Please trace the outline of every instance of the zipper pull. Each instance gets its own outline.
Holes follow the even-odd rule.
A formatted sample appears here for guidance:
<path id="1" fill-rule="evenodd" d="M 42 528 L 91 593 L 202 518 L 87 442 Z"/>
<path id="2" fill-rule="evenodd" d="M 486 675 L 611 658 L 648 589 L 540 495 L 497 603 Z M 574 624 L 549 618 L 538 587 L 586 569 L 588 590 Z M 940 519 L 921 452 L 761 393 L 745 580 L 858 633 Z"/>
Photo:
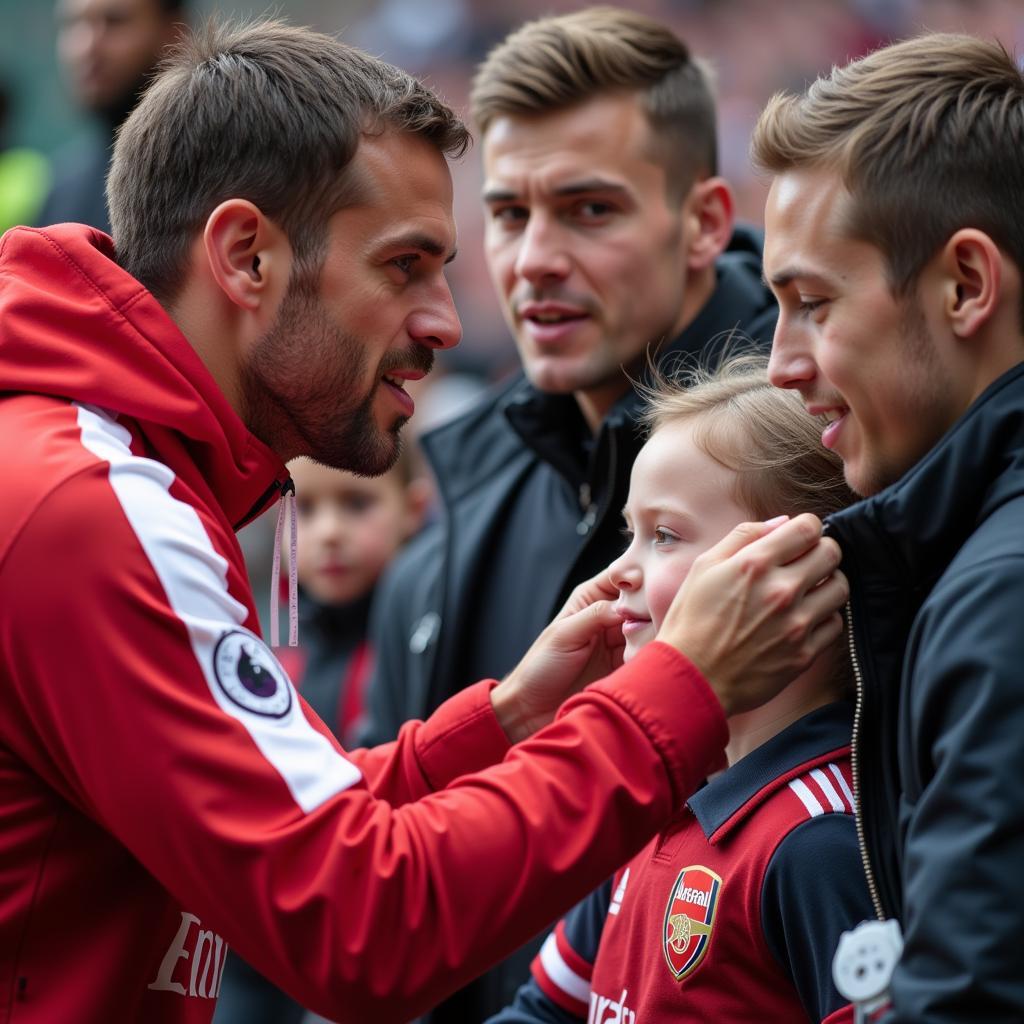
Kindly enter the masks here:
<path id="1" fill-rule="evenodd" d="M 593 527 L 597 517 L 597 507 L 592 498 L 592 492 L 589 483 L 585 482 L 580 485 L 578 495 L 580 507 L 584 514 L 577 524 L 576 531 L 578 535 L 583 536 L 587 535 Z"/>
<path id="2" fill-rule="evenodd" d="M 888 1006 L 890 1002 L 889 988 L 892 976 L 903 949 L 903 939 L 899 922 L 893 918 L 885 921 L 865 921 L 852 930 L 842 932 L 832 965 L 833 980 L 839 993 L 853 1004 L 856 1024 L 872 1020 L 874 1014 Z"/>

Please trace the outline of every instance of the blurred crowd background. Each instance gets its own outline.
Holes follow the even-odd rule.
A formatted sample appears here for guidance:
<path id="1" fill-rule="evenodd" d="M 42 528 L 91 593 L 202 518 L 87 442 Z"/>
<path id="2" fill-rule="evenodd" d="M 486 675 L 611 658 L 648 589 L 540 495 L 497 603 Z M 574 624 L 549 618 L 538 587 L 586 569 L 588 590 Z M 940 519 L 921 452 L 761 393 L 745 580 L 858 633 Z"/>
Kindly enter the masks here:
<path id="1" fill-rule="evenodd" d="M 1024 0 L 627 0 L 621 5 L 644 11 L 673 25 L 696 53 L 710 61 L 717 78 L 722 172 L 736 188 L 739 217 L 758 224 L 762 214 L 764 187 L 748 168 L 747 147 L 751 128 L 766 99 L 778 89 L 797 89 L 834 63 L 842 63 L 883 42 L 923 30 L 963 30 L 998 39 L 1009 48 L 1024 51 Z M 332 32 L 423 77 L 458 109 L 465 110 L 473 68 L 482 56 L 514 26 L 529 18 L 586 6 L 576 0 L 520 0 L 516 4 L 476 0 L 294 0 L 273 5 L 219 0 L 193 0 L 189 5 L 193 22 L 213 12 L 246 17 L 273 11 L 293 22 Z M 0 0 L 0 145 L 16 159 L 30 161 L 34 171 L 20 179 L 45 185 L 47 159 L 58 158 L 96 127 L 73 103 L 55 49 L 57 13 L 51 0 Z M 449 272 L 465 331 L 463 344 L 441 360 L 453 378 L 497 378 L 515 363 L 515 353 L 495 302 L 483 260 L 479 154 L 473 150 L 454 167 L 460 256 Z M 421 428 L 442 414 L 430 405 L 417 416 Z M 458 404 L 455 384 L 438 405 L 448 412 Z M 0 218 L 6 201 L 13 203 L 17 196 L 0 196 Z"/>
<path id="2" fill-rule="evenodd" d="M 760 225 L 766 187 L 750 170 L 747 153 L 750 132 L 765 101 L 780 88 L 798 90 L 819 74 L 888 41 L 925 30 L 964 31 L 999 40 L 1014 53 L 1024 52 L 1024 0 L 625 0 L 619 5 L 639 10 L 670 24 L 713 69 L 717 85 L 721 172 L 735 188 L 739 218 Z M 0 0 L 0 231 L 13 224 L 56 219 L 41 207 L 54 178 L 78 166 L 89 192 L 99 192 L 111 128 L 125 112 L 108 110 L 107 126 L 74 90 L 68 70 L 68 10 L 115 11 L 119 5 L 138 8 L 142 0 Z M 478 0 L 283 0 L 271 6 L 264 0 L 185 0 L 188 17 L 194 25 L 211 14 L 243 18 L 272 14 L 337 35 L 422 77 L 458 110 L 465 112 L 474 68 L 490 48 L 524 20 L 587 6 L 584 0 L 520 0 L 517 4 Z M 465 330 L 460 347 L 439 354 L 435 371 L 416 388 L 417 412 L 407 433 L 413 437 L 457 413 L 489 384 L 517 367 L 516 353 L 493 294 L 482 253 L 481 156 L 473 149 L 453 166 L 460 255 L 448 273 Z M 259 596 L 269 575 L 271 516 L 265 516 L 240 534 Z M 58 24 L 64 24 L 64 62 L 58 54 Z"/>

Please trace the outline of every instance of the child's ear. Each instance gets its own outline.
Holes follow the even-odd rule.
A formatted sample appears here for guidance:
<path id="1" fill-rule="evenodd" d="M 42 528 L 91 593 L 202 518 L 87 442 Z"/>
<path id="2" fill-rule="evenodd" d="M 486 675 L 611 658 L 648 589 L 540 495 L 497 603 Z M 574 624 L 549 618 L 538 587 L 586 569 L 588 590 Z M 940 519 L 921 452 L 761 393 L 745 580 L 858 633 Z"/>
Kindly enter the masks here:
<path id="1" fill-rule="evenodd" d="M 425 475 L 417 475 L 405 486 L 405 497 L 406 509 L 404 527 L 404 539 L 408 539 L 417 533 L 423 525 L 428 511 L 435 497 L 433 482 Z"/>

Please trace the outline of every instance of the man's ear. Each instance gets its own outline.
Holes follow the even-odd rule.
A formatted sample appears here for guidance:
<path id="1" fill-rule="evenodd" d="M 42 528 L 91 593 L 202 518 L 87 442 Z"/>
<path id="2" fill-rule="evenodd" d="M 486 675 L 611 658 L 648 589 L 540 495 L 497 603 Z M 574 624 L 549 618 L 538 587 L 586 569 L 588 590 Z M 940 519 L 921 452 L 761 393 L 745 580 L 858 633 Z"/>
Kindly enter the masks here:
<path id="1" fill-rule="evenodd" d="M 208 217 L 203 236 L 203 247 L 211 275 L 231 304 L 255 313 L 268 301 L 275 304 L 286 287 L 291 267 L 291 248 L 283 232 L 252 203 L 247 200 L 235 198 L 222 202 Z"/>
<path id="2" fill-rule="evenodd" d="M 943 247 L 939 261 L 943 284 L 943 312 L 955 335 L 960 338 L 970 338 L 992 319 L 1003 297 L 1003 256 L 995 242 L 985 232 L 972 228 L 963 228 L 954 233 Z"/>
<path id="3" fill-rule="evenodd" d="M 691 271 L 698 271 L 711 266 L 726 247 L 732 235 L 734 226 L 734 199 L 730 188 L 726 181 L 719 177 L 712 177 L 695 182 L 687 199 L 694 229 L 689 245 L 688 266 Z"/>

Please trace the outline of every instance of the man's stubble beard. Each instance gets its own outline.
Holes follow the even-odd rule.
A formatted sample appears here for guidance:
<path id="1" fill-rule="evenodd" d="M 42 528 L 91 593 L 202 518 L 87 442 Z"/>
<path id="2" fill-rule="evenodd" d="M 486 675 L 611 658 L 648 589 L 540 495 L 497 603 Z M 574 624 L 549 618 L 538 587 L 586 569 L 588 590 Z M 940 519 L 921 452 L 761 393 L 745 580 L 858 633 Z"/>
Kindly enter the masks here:
<path id="1" fill-rule="evenodd" d="M 953 414 L 950 383 L 942 377 L 942 368 L 920 303 L 913 296 L 905 299 L 899 339 L 902 357 L 913 386 L 907 389 L 914 399 L 904 407 L 904 414 L 928 425 L 922 431 L 920 450 L 910 452 L 905 465 L 892 460 L 884 460 L 869 468 L 868 478 L 852 489 L 861 496 L 871 496 L 897 482 L 935 446 L 957 416 Z"/>
<path id="2" fill-rule="evenodd" d="M 381 431 L 374 419 L 374 403 L 380 383 L 379 375 L 365 396 L 357 393 L 366 377 L 367 354 L 360 340 L 336 327 L 327 317 L 317 295 L 306 286 L 291 284 L 271 329 L 257 342 L 248 361 L 242 367 L 241 382 L 244 419 L 251 432 L 286 460 L 302 454 L 328 466 L 371 477 L 383 474 L 397 462 L 401 447 L 399 432 L 407 418 L 398 416 L 389 428 Z"/>

